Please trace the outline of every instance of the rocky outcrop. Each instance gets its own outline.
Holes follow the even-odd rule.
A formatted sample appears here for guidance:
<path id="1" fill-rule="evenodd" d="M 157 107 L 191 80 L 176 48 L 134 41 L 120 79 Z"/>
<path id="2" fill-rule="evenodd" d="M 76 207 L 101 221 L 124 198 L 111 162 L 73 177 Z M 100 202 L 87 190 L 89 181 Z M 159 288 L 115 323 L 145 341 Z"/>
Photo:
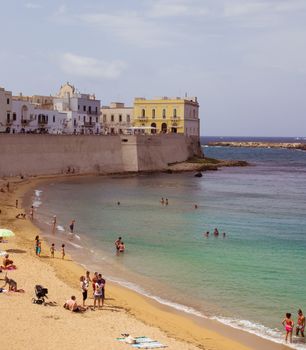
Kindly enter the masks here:
<path id="1" fill-rule="evenodd" d="M 283 143 L 263 142 L 257 142 L 253 141 L 247 142 L 228 142 L 224 141 L 226 142 L 212 142 L 208 143 L 209 146 L 213 146 L 232 147 L 238 147 L 259 148 L 276 148 L 295 149 L 306 150 L 306 143 Z"/>

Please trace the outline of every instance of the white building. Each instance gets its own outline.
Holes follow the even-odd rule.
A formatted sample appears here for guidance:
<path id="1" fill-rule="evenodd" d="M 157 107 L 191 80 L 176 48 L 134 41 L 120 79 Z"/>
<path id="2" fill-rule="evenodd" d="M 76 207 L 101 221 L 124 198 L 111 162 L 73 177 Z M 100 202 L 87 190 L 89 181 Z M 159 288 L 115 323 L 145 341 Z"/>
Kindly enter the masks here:
<path id="1" fill-rule="evenodd" d="M 32 99 L 30 97 L 18 96 L 14 96 L 12 100 L 12 115 L 10 129 L 9 133 L 42 133 L 61 134 L 63 129 L 66 116 L 64 113 L 61 113 L 52 109 L 47 109 L 45 104 L 31 103 Z"/>
<path id="2" fill-rule="evenodd" d="M 12 107 L 12 92 L 8 91 L 7 92 L 4 88 L 0 87 L 0 132 L 9 132 L 11 127 L 12 121 L 12 115 L 11 111 Z"/>
<path id="3" fill-rule="evenodd" d="M 86 94 L 82 94 L 77 91 L 74 86 L 73 86 L 68 83 L 61 87 L 59 94 L 53 99 L 54 109 L 58 111 L 66 114 L 66 119 L 63 132 L 65 133 L 84 134 L 100 134 L 100 100 L 96 100 L 95 95 Z"/>
<path id="4" fill-rule="evenodd" d="M 101 111 L 101 122 L 102 132 L 106 134 L 125 134 L 129 131 L 127 130 L 132 127 L 133 119 L 133 107 L 125 107 L 124 103 L 113 102 L 108 106 L 102 106 Z"/>

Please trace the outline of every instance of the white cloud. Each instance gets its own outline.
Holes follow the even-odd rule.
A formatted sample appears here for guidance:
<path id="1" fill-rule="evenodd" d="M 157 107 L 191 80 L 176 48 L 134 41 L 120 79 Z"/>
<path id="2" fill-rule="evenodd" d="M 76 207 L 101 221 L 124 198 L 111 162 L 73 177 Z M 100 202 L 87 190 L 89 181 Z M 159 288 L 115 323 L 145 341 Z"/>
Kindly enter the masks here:
<path id="1" fill-rule="evenodd" d="M 107 30 L 111 33 L 122 39 L 129 44 L 133 44 L 139 46 L 147 48 L 165 45 L 171 43 L 171 39 L 175 36 L 174 32 L 167 30 L 165 26 L 161 23 L 157 23 L 146 17 L 140 13 L 132 12 L 126 12 L 124 13 L 115 14 L 99 13 L 91 13 L 75 15 L 75 19 L 87 24 L 103 30 Z"/>
<path id="2" fill-rule="evenodd" d="M 122 61 L 116 60 L 109 62 L 90 57 L 82 56 L 70 53 L 64 53 L 59 59 L 59 64 L 61 69 L 64 73 L 76 76 L 93 79 L 117 79 L 121 75 L 122 71 L 126 68 L 126 64 Z"/>
<path id="3" fill-rule="evenodd" d="M 203 6 L 203 4 L 193 0 L 152 0 L 151 6 L 149 7 L 147 15 L 154 18 L 172 17 L 183 16 L 194 16 L 205 15 L 209 13 L 208 9 Z"/>
<path id="4" fill-rule="evenodd" d="M 31 2 L 25 4 L 25 6 L 26 8 L 31 9 L 37 9 L 42 8 L 42 5 L 41 4 L 33 3 L 29 3 Z"/>

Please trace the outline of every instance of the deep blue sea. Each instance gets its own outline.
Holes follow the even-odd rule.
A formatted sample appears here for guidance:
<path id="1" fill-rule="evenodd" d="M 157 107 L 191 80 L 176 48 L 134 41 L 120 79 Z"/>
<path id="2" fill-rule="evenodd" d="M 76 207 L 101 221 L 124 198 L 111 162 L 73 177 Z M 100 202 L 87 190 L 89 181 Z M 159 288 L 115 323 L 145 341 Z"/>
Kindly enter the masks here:
<path id="1" fill-rule="evenodd" d="M 281 322 L 286 312 L 292 312 L 296 321 L 297 308 L 306 309 L 306 152 L 297 150 L 214 147 L 202 146 L 206 156 L 221 159 L 238 159 L 250 161 L 250 167 L 227 168 L 214 172 L 205 172 L 202 178 L 195 178 L 192 173 L 180 174 L 160 174 L 123 177 L 100 177 L 65 180 L 41 186 L 33 193 L 33 200 L 37 210 L 37 217 L 44 226 L 44 233 L 49 241 L 55 242 L 58 248 L 62 241 L 67 241 L 67 250 L 77 260 L 92 271 L 100 271 L 109 279 L 134 289 L 159 301 L 189 313 L 218 320 L 233 327 L 240 328 L 278 342 L 283 340 Z M 122 236 L 127 248 L 125 253 L 117 256 L 114 249 L 114 241 L 118 236 Z M 55 235 L 51 234 L 50 225 L 53 215 L 57 215 L 58 229 Z M 71 218 L 76 220 L 75 235 L 69 235 L 68 228 Z M 216 239 L 212 234 L 214 228 L 226 233 L 226 239 L 221 235 Z M 306 349 L 305 343 L 294 337 L 296 348 Z M 160 197 L 169 198 L 169 206 L 160 205 Z M 202 234 L 207 231 L 211 232 L 208 239 Z M 207 137 L 201 143 L 206 144 Z"/>

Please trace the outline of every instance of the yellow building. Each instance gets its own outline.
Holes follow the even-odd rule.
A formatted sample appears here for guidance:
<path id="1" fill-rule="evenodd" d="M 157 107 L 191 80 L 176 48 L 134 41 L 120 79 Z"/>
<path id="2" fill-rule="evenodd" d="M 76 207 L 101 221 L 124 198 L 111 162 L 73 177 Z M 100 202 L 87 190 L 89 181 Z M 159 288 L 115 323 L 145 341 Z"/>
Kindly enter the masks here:
<path id="1" fill-rule="evenodd" d="M 174 98 L 162 97 L 164 98 L 148 100 L 145 98 L 135 98 L 134 102 L 133 125 L 137 128 L 142 128 L 147 133 L 177 133 L 184 134 L 188 136 L 199 136 L 200 134 L 199 105 L 196 97 L 192 98 L 187 97 L 183 98 L 178 97 Z"/>

